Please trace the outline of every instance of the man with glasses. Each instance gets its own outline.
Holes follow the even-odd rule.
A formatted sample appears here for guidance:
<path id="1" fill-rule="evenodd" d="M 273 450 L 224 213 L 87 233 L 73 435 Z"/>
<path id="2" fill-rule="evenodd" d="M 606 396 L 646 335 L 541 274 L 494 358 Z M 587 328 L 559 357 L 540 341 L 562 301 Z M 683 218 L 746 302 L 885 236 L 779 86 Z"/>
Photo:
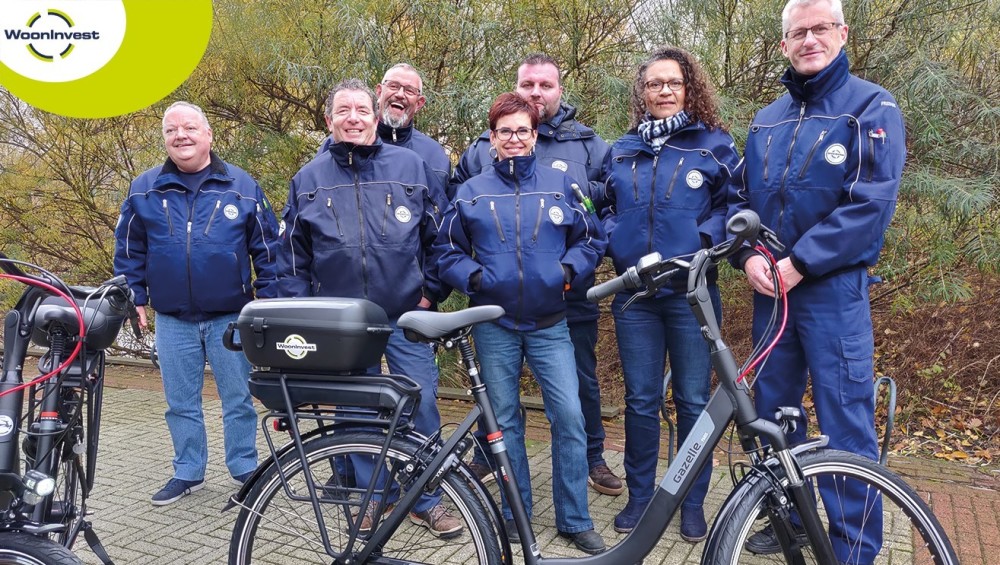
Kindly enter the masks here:
<path id="1" fill-rule="evenodd" d="M 757 114 L 750 127 L 744 159 L 734 175 L 730 193 L 730 215 L 746 207 L 760 214 L 762 223 L 776 230 L 786 249 L 778 255 L 777 270 L 788 298 L 788 325 L 766 364 L 758 371 L 754 398 L 761 417 L 773 418 L 778 407 L 799 407 L 803 412 L 796 430 L 788 434 L 792 444 L 804 441 L 807 425 L 801 404 L 808 377 L 812 378 L 812 392 L 820 431 L 830 437 L 830 447 L 877 459 L 878 453 L 874 424 L 873 335 L 867 286 L 874 280 L 867 272 L 877 261 L 895 206 L 906 153 L 903 119 L 895 100 L 885 89 L 850 74 L 845 45 L 848 35 L 841 0 L 790 0 L 783 9 L 781 50 L 791 63 L 781 80 L 789 92 Z M 753 340 L 773 339 L 769 322 L 777 285 L 763 257 L 747 251 L 740 260 L 754 294 Z M 871 563 L 881 546 L 881 521 L 876 519 L 853 546 L 835 532 L 835 514 L 860 512 L 864 493 L 858 493 L 853 504 L 841 509 L 827 505 L 834 549 L 841 562 Z M 749 538 L 747 549 L 760 555 L 781 551 L 773 530 L 769 527 Z M 820 485 L 821 495 L 832 486 Z"/>
<path id="2" fill-rule="evenodd" d="M 562 89 L 559 66 L 554 59 L 545 54 L 535 53 L 524 58 L 517 72 L 515 91 L 537 108 L 540 118 L 537 140 L 534 150 L 538 166 L 556 169 L 571 176 L 588 198 L 602 191 L 605 175 L 602 167 L 610 146 L 591 129 L 575 120 L 576 108 L 562 101 Z M 584 415 L 587 438 L 587 461 L 590 485 L 599 493 L 616 496 L 624 491 L 623 482 L 609 468 L 603 456 L 605 433 L 600 413 L 601 401 L 596 369 L 595 349 L 598 336 L 598 306 L 586 300 L 586 291 L 594 282 L 592 277 L 567 293 L 567 321 L 574 348 L 580 399 Z M 455 170 L 449 190 L 450 199 L 459 185 L 490 167 L 497 156 L 491 152 L 490 138 L 487 130 L 463 154 Z M 493 477 L 487 458 L 478 449 L 471 466 L 480 478 L 487 480 Z M 485 436 L 477 432 L 476 436 L 481 445 L 485 445 Z"/>
<path id="3" fill-rule="evenodd" d="M 421 385 L 421 399 L 413 417 L 414 430 L 429 437 L 440 429 L 440 417 L 436 402 L 438 372 L 430 344 L 410 342 L 396 327 L 396 320 L 406 311 L 431 308 L 442 297 L 431 249 L 436 238 L 444 197 L 440 185 L 423 159 L 411 150 L 385 143 L 377 136 L 376 97 L 360 80 L 348 79 L 335 86 L 327 100 L 328 118 L 333 144 L 293 176 L 282 221 L 282 251 L 278 257 L 279 290 L 284 297 L 318 296 L 364 298 L 384 308 L 395 331 L 389 337 L 385 356 L 390 373 L 407 375 Z M 418 502 L 409 520 L 428 529 L 432 535 L 446 539 L 460 535 L 463 525 L 440 502 L 440 496 L 425 494 Z M 358 482 L 366 485 L 373 475 L 372 460 L 359 456 L 351 458 Z M 362 517 L 360 531 L 367 534 L 378 520 L 378 504 L 373 500 Z"/>
<path id="4" fill-rule="evenodd" d="M 438 142 L 416 129 L 413 124 L 415 116 L 426 104 L 426 98 L 422 93 L 422 77 L 414 67 L 405 63 L 398 63 L 388 69 L 381 82 L 374 87 L 378 103 L 378 114 L 377 135 L 383 142 L 407 148 L 419 154 L 432 170 L 441 184 L 442 189 L 448 185 L 451 168 L 451 163 L 444 149 Z M 326 152 L 333 143 L 332 137 L 328 136 L 320 147 L 318 153 Z M 330 126 L 329 117 L 326 117 L 328 130 Z"/>

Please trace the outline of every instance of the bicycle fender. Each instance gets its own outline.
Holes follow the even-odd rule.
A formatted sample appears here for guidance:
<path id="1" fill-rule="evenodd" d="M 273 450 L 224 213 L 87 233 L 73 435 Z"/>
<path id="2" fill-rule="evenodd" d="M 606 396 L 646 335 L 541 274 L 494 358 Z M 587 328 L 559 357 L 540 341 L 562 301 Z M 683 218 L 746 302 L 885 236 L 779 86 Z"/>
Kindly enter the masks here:
<path id="1" fill-rule="evenodd" d="M 741 479 L 730 493 L 720 509 L 713 523 L 704 547 L 702 561 L 709 556 L 717 554 L 719 539 L 723 530 L 729 521 L 737 504 L 760 480 L 771 480 L 771 474 L 759 470 L 755 472 L 750 472 Z M 830 440 L 827 436 L 821 435 L 789 448 L 793 455 L 797 457 L 803 453 L 825 448 Z M 775 457 L 770 457 L 753 469 L 756 469 L 761 465 L 771 468 L 780 464 Z"/>
<path id="2" fill-rule="evenodd" d="M 489 513 L 495 527 L 495 531 L 501 543 L 500 547 L 502 554 L 502 563 L 513 563 L 511 544 L 506 534 L 505 523 L 501 512 L 496 502 L 484 485 L 466 465 L 464 464 L 458 466 L 455 470 L 468 484 L 477 498 L 483 503 Z"/>

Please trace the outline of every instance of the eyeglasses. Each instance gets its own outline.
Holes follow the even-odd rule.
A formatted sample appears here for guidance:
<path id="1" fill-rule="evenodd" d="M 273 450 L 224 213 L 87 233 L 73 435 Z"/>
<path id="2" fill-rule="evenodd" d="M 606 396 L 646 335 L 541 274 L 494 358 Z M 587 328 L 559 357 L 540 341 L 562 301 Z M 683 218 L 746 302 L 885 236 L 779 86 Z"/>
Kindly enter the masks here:
<path id="1" fill-rule="evenodd" d="M 835 22 L 821 23 L 808 28 L 799 28 L 791 30 L 785 33 L 786 40 L 801 41 L 805 39 L 807 35 L 810 31 L 815 38 L 819 38 L 823 37 L 833 29 L 844 25 L 845 24 Z"/>
<path id="2" fill-rule="evenodd" d="M 408 85 L 404 85 L 396 81 L 387 80 L 382 82 L 382 85 L 392 91 L 397 91 L 402 90 L 407 96 L 414 97 L 418 96 L 421 94 L 420 90 Z"/>
<path id="3" fill-rule="evenodd" d="M 506 127 L 493 130 L 496 137 L 502 141 L 509 141 L 512 137 L 516 135 L 517 139 L 521 141 L 527 141 L 535 130 L 530 128 L 522 127 L 515 130 Z"/>
<path id="4" fill-rule="evenodd" d="M 655 93 L 661 92 L 665 86 L 667 88 L 671 91 L 677 92 L 683 89 L 685 85 L 684 81 L 677 79 L 676 79 L 665 82 L 658 80 L 652 80 L 644 83 L 644 88 L 649 91 Z"/>

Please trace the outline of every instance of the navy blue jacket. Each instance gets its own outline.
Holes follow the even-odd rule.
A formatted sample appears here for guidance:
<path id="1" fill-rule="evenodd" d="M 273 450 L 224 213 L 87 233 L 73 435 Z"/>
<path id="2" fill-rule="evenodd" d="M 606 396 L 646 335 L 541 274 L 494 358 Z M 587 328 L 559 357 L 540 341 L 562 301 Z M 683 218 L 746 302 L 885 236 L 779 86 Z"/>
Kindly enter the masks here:
<path id="1" fill-rule="evenodd" d="M 470 296 L 471 305 L 500 304 L 507 313 L 498 323 L 513 330 L 530 331 L 550 327 L 565 317 L 564 285 L 567 281 L 574 288 L 592 278 L 594 268 L 607 243 L 586 219 L 587 213 L 573 195 L 570 187 L 573 182 L 566 174 L 547 168 L 537 168 L 534 155 L 503 160 L 462 184 L 445 214 L 438 240 L 439 272 L 443 282 Z"/>
<path id="2" fill-rule="evenodd" d="M 331 296 L 365 298 L 381 306 L 392 319 L 415 308 L 423 295 L 435 303 L 441 298 L 431 253 L 444 200 L 439 186 L 423 159 L 410 150 L 385 144 L 376 138 L 374 145 L 333 144 L 328 151 L 304 166 L 292 180 L 283 219 L 282 251 L 278 261 L 281 295 L 286 296 Z"/>
<path id="3" fill-rule="evenodd" d="M 377 125 L 377 135 L 383 142 L 409 149 L 415 152 L 424 159 L 441 183 L 442 191 L 448 185 L 451 174 L 451 163 L 444 149 L 438 142 L 421 132 L 411 125 L 406 127 L 394 128 L 380 121 Z M 317 152 L 317 157 L 328 150 L 333 143 L 331 136 L 327 136 L 322 143 Z"/>
<path id="4" fill-rule="evenodd" d="M 672 134 L 657 154 L 633 129 L 613 144 L 607 163 L 608 174 L 604 197 L 600 201 L 602 220 L 609 239 L 607 254 L 612 260 L 618 275 L 635 264 L 643 256 L 656 250 L 665 258 L 692 253 L 726 239 L 724 225 L 727 209 L 727 187 L 739 159 L 732 137 L 721 129 L 709 130 L 702 122 L 694 122 Z M 671 284 L 660 289 L 659 296 L 686 291 L 687 273 L 680 273 Z M 715 271 L 709 275 L 714 280 Z"/>
<path id="5" fill-rule="evenodd" d="M 850 74 L 847 56 L 843 50 L 826 69 L 806 80 L 789 69 L 781 80 L 789 92 L 759 112 L 750 127 L 744 158 L 730 188 L 730 214 L 747 207 L 756 211 L 764 224 L 775 230 L 787 249 L 780 257 L 790 256 L 795 268 L 808 279 L 876 264 L 884 239 L 884 234 L 894 211 L 906 152 L 904 121 L 894 98 L 885 89 Z"/>
<path id="6" fill-rule="evenodd" d="M 602 192 L 605 178 L 604 163 L 609 150 L 609 145 L 590 128 L 575 121 L 576 109 L 572 106 L 562 102 L 559 112 L 549 122 L 540 124 L 534 152 L 539 165 L 544 168 L 552 168 L 568 174 L 581 188 L 586 195 L 593 199 Z M 453 198 L 459 185 L 490 167 L 496 161 L 490 153 L 489 131 L 485 131 L 463 154 L 455 169 L 449 191 L 449 198 Z M 567 295 L 568 305 L 567 318 L 570 322 L 594 320 L 598 318 L 598 306 L 586 300 L 586 290 L 594 284 L 592 279 L 572 289 Z"/>
<path id="7" fill-rule="evenodd" d="M 270 206 L 258 184 L 242 169 L 224 162 L 213 152 L 211 156 L 210 173 L 196 194 L 189 199 L 189 190 L 181 181 L 176 165 L 168 158 L 164 165 L 147 170 L 132 182 L 115 231 L 114 272 L 125 275 L 139 305 L 150 304 L 156 312 L 196 321 L 238 311 L 255 296 L 268 299 L 276 296 L 277 223 Z M 251 259 L 257 276 L 251 285 Z"/>

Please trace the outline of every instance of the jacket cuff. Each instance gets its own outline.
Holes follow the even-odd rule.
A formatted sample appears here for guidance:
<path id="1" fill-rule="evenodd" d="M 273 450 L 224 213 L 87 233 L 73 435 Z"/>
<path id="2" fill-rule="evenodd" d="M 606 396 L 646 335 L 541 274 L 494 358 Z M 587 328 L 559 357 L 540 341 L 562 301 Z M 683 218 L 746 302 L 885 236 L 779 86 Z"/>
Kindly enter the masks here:
<path id="1" fill-rule="evenodd" d="M 732 264 L 743 271 L 745 262 L 756 252 L 750 247 L 746 247 L 737 252 L 733 257 Z"/>
<path id="2" fill-rule="evenodd" d="M 793 254 L 789 254 L 789 259 L 794 268 L 805 278 L 809 278 L 809 273 L 807 268 L 805 264 Z"/>

